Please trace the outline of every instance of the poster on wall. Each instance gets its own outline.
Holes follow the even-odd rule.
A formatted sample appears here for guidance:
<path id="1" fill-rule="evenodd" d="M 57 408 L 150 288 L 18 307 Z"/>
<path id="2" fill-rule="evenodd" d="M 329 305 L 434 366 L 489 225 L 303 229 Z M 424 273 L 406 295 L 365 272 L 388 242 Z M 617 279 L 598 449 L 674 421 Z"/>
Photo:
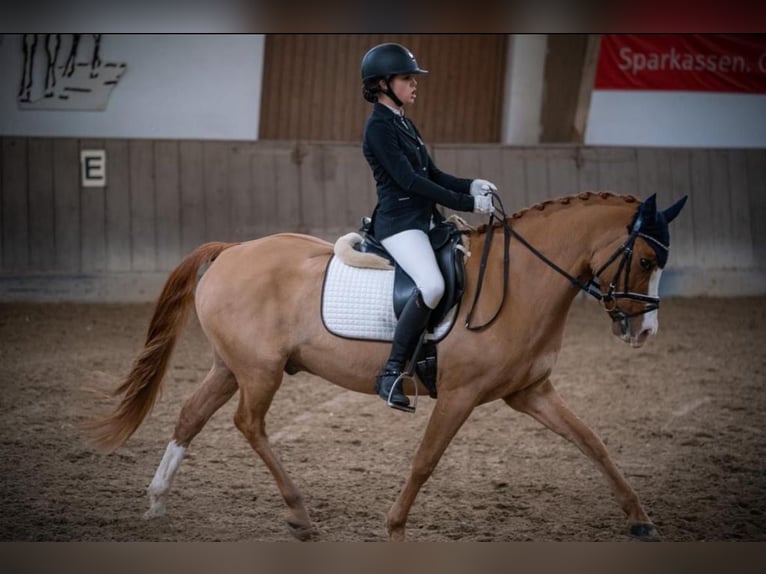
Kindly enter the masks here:
<path id="1" fill-rule="evenodd" d="M 594 88 L 598 90 L 666 90 L 707 92 L 766 93 L 766 34 L 700 34 L 678 35 L 619 35 L 604 35 L 601 40 L 601 46 Z"/>
<path id="2" fill-rule="evenodd" d="M 766 148 L 766 34 L 610 34 L 602 36 L 584 141 L 589 145 L 664 146 L 723 148 Z"/>
<path id="3" fill-rule="evenodd" d="M 101 61 L 102 34 L 23 34 L 20 53 L 22 59 L 21 74 L 17 96 L 17 102 L 19 110 L 68 110 L 101 111 L 106 109 L 112 91 L 126 70 L 126 63 Z"/>

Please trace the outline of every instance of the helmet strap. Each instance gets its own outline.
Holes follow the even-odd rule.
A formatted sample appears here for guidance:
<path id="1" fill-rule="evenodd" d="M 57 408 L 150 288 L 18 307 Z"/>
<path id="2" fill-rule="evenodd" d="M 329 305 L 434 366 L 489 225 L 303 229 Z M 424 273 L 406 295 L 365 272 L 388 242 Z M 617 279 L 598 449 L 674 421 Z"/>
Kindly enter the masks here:
<path id="1" fill-rule="evenodd" d="M 390 76 L 385 79 L 386 89 L 381 91 L 390 98 L 391 98 L 396 105 L 401 108 L 403 106 L 403 102 L 396 96 L 390 85 L 390 79 L 395 76 Z"/>

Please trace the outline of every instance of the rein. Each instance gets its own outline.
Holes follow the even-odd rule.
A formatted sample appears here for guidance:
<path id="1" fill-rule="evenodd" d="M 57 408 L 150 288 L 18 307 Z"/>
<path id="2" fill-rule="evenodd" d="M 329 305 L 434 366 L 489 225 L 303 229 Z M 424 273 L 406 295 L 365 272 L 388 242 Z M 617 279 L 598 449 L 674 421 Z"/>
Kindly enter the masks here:
<path id="1" fill-rule="evenodd" d="M 502 216 L 497 218 L 494 213 L 490 214 L 487 226 L 487 236 L 482 253 L 476 291 L 470 310 L 467 314 L 465 326 L 468 331 L 480 331 L 488 327 L 498 318 L 505 304 L 509 274 L 509 261 L 510 239 L 514 237 L 541 261 L 567 279 L 572 285 L 603 303 L 605 309 L 614 322 L 618 321 L 627 329 L 627 319 L 650 312 L 659 308 L 660 298 L 629 291 L 629 277 L 635 240 L 639 236 L 656 241 L 641 232 L 642 220 L 641 215 L 637 216 L 627 239 L 614 252 L 587 283 L 583 283 L 563 269 L 532 245 L 509 224 L 501 199 L 497 193 L 492 192 L 493 199 L 497 201 L 496 211 Z M 481 294 L 493 233 L 495 220 L 501 223 L 504 232 L 503 291 L 500 304 L 494 315 L 486 322 L 480 325 L 471 325 L 472 317 Z M 620 255 L 622 258 L 606 292 L 601 290 L 600 276 Z M 629 314 L 619 307 L 618 299 L 627 299 L 644 303 L 644 309 Z M 623 291 L 617 291 L 617 286 L 624 271 Z"/>
<path id="2" fill-rule="evenodd" d="M 465 326 L 468 331 L 480 331 L 491 325 L 495 321 L 502 311 L 505 302 L 509 275 L 509 251 L 511 234 L 515 233 L 507 222 L 503 219 L 504 245 L 503 270 L 503 288 L 501 302 L 496 312 L 488 321 L 481 325 L 471 325 L 471 320 L 481 294 L 485 272 L 492 240 L 494 227 L 493 222 L 496 218 L 494 213 L 490 214 L 487 230 L 487 236 L 484 245 L 480 262 L 480 267 L 477 282 L 477 287 L 471 307 L 467 314 Z"/>

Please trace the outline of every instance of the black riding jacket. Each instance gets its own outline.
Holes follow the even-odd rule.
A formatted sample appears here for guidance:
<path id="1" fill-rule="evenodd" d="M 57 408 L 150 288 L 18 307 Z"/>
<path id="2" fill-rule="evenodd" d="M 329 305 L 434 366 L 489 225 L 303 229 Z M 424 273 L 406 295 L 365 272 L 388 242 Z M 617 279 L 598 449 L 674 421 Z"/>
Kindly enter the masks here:
<path id="1" fill-rule="evenodd" d="M 372 170 L 377 189 L 378 203 L 373 213 L 372 230 L 374 237 L 380 240 L 405 230 L 414 229 L 428 231 L 432 216 L 437 223 L 444 219 L 436 208 L 437 204 L 459 211 L 473 211 L 474 200 L 469 191 L 472 180 L 458 178 L 440 171 L 434 164 L 418 131 L 410 120 L 395 113 L 383 104 L 375 103 L 364 129 L 363 153 Z"/>

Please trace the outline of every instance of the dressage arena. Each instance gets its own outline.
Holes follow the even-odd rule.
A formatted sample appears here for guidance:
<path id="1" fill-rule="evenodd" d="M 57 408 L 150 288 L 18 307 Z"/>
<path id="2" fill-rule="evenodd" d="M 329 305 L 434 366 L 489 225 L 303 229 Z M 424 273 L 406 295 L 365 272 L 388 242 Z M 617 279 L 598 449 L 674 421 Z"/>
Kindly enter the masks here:
<path id="1" fill-rule="evenodd" d="M 182 403 L 208 371 L 211 353 L 193 314 L 173 357 L 161 398 L 137 433 L 111 456 L 99 455 L 83 441 L 76 425 L 85 419 L 108 411 L 113 404 L 90 390 L 114 388 L 141 347 L 152 308 L 149 304 L 120 305 L 0 303 L 0 461 L 0 540 L 9 541 L 293 541 L 284 522 L 285 505 L 269 472 L 232 423 L 237 396 L 216 413 L 192 444 L 176 478 L 165 517 L 144 521 L 147 488 L 170 438 Z M 593 302 L 577 299 L 572 307 L 561 356 L 551 379 L 569 405 L 600 435 L 666 541 L 766 540 L 766 444 L 762 438 L 766 408 L 766 297 L 717 299 L 663 299 L 659 333 L 642 348 L 634 351 L 611 335 L 609 319 Z M 410 541 L 627 541 L 627 523 L 600 473 L 574 446 L 499 401 L 477 408 L 452 442 L 413 506 L 406 532 Z M 287 376 L 266 419 L 271 441 L 297 485 L 303 490 L 319 541 L 386 541 L 385 514 L 399 492 L 435 401 L 422 396 L 414 416 L 388 409 L 377 396 L 352 393 L 309 375 Z"/>
<path id="2" fill-rule="evenodd" d="M 623 68 L 610 54 L 682 54 L 664 35 L 650 51 L 647 38 L 590 34 L 235 34 L 231 35 L 35 34 L 0 34 L 0 60 L 9 79 L 0 109 L 0 541 L 135 542 L 294 541 L 306 523 L 303 508 L 262 440 L 260 415 L 281 366 L 294 373 L 300 365 L 334 380 L 340 387 L 304 372 L 285 376 L 264 421 L 271 445 L 303 497 L 316 542 L 386 541 L 388 521 L 397 539 L 405 516 L 408 541 L 628 541 L 629 526 L 620 501 L 641 534 L 650 519 L 665 541 L 765 541 L 766 537 L 766 167 L 764 41 L 756 35 L 703 37 L 682 48 L 687 55 L 748 64 L 727 70 L 660 70 L 660 88 L 630 68 L 615 85 L 601 72 Z M 212 369 L 213 354 L 193 312 L 179 339 L 155 407 L 125 444 L 106 456 L 86 441 L 82 425 L 112 413 L 118 400 L 108 394 L 124 381 L 144 344 L 154 303 L 174 269 L 151 348 L 130 380 L 135 414 L 151 391 L 138 388 L 164 359 L 164 344 L 208 259 L 224 243 L 248 242 L 280 233 L 302 234 L 330 242 L 355 230 L 377 204 L 376 184 L 360 145 L 369 106 L 359 94 L 359 61 L 371 45 L 400 40 L 430 72 L 410 118 L 421 128 L 432 160 L 446 174 L 492 181 L 514 237 L 506 254 L 499 232 L 486 260 L 498 272 L 507 253 L 509 282 L 490 272 L 483 303 L 502 291 L 511 300 L 481 340 L 464 330 L 439 344 L 442 369 L 440 402 L 421 395 L 415 415 L 391 410 L 373 392 L 373 376 L 389 348 L 376 343 L 344 342 L 324 330 L 317 317 L 327 248 L 315 241 L 283 238 L 221 257 L 199 284 L 200 317 L 228 365 Z M 659 332 L 638 350 L 613 337 L 610 317 L 585 294 L 574 298 L 551 382 L 571 408 L 597 434 L 641 501 L 642 510 L 608 461 L 597 466 L 572 444 L 500 400 L 476 408 L 451 442 L 411 506 L 413 489 L 475 397 L 508 395 L 512 385 L 540 380 L 561 337 L 568 285 L 521 247 L 521 236 L 558 268 L 599 276 L 608 297 L 628 297 L 630 308 L 612 308 L 613 315 L 650 310 L 660 295 Z M 239 375 L 247 396 L 237 420 L 250 442 L 234 426 L 238 394 L 213 415 L 187 450 L 167 499 L 167 514 L 147 521 L 147 489 L 157 469 L 176 469 L 171 440 L 182 406 L 212 373 L 178 432 L 181 444 L 215 401 L 234 389 L 228 368 Z M 582 438 L 591 454 L 604 451 L 541 384 L 509 402 Z M 482 252 L 480 239 L 468 260 L 471 272 L 456 329 L 463 329 Z M 640 342 L 654 327 L 651 314 L 622 325 L 626 335 Z M 267 466 L 249 444 L 257 446 L 280 478 L 292 515 Z M 413 460 L 432 414 L 437 415 L 413 472 Z M 489 222 L 484 215 L 460 212 L 471 227 Z M 671 252 L 660 283 L 652 262 L 663 258 Z M 611 279 L 597 271 L 608 259 L 616 273 Z M 370 394 L 342 390 L 368 384 Z M 670 245 L 663 229 L 672 220 Z"/>

